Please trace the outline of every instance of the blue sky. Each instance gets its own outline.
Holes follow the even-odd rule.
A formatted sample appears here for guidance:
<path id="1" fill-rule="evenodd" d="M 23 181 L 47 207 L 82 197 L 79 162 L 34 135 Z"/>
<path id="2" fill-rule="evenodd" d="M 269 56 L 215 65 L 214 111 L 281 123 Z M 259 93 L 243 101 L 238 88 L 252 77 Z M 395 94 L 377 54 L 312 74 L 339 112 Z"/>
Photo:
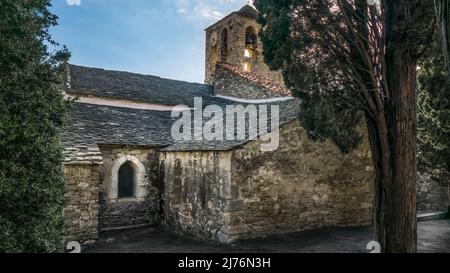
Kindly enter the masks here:
<path id="1" fill-rule="evenodd" d="M 204 52 L 205 42 L 204 29 L 208 26 L 229 13 L 238 9 L 246 4 L 247 0 L 52 0 L 53 6 L 50 10 L 59 17 L 59 25 L 51 30 L 54 38 L 61 44 L 67 46 L 72 53 L 71 63 L 81 65 L 148 74 L 169 78 L 195 82 L 204 82 Z"/>

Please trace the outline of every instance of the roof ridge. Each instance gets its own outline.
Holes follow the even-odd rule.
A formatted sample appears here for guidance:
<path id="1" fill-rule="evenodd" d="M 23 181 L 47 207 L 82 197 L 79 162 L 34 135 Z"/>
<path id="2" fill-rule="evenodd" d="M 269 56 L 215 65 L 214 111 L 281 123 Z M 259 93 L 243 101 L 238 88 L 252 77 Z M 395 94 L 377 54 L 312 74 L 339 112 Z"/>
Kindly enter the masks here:
<path id="1" fill-rule="evenodd" d="M 236 14 L 241 16 L 248 17 L 256 19 L 259 13 L 256 8 L 251 5 L 247 4 L 241 8 L 232 12 L 220 19 L 215 22 L 211 25 L 206 28 L 205 31 L 207 31 L 215 26 L 229 18 L 234 15 L 236 15 Z"/>
<path id="2" fill-rule="evenodd" d="M 185 83 L 194 85 L 198 85 L 204 87 L 210 87 L 210 85 L 204 83 L 198 82 L 193 82 L 189 81 L 170 78 L 165 77 L 156 75 L 141 73 L 143 72 L 134 72 L 125 70 L 109 69 L 98 67 L 87 66 L 68 63 L 69 69 L 73 67 L 83 69 L 87 69 L 106 72 L 109 73 L 118 73 L 129 76 L 136 76 L 153 78 L 168 81 L 176 82 L 181 83 Z"/>

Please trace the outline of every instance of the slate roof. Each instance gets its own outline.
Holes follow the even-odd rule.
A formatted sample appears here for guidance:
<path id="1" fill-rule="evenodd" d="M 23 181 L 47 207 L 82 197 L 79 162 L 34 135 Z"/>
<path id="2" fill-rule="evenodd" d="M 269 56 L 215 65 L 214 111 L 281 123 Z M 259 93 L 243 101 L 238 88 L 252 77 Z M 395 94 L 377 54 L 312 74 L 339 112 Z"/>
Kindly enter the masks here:
<path id="1" fill-rule="evenodd" d="M 166 105 L 182 105 L 192 106 L 192 97 L 208 96 L 212 95 L 214 91 L 212 86 L 196 83 L 165 79 L 155 76 L 138 74 L 127 72 L 106 70 L 102 69 L 85 67 L 70 64 L 69 69 L 70 77 L 69 81 L 70 87 L 67 91 L 82 95 L 89 95 L 119 99 L 125 99 L 142 102 Z"/>
<path id="2" fill-rule="evenodd" d="M 69 111 L 68 126 L 62 136 L 61 141 L 65 150 L 65 163 L 101 163 L 102 159 L 98 148 L 98 144 L 149 146 L 160 147 L 164 147 L 171 143 L 170 130 L 172 122 L 171 121 L 170 112 L 156 111 L 152 111 L 105 106 L 93 105 L 82 103 L 74 103 Z"/>
<path id="3" fill-rule="evenodd" d="M 252 18 L 257 18 L 259 13 L 258 12 L 255 8 L 247 4 L 248 5 L 243 6 L 237 13 L 243 16 L 249 17 Z"/>
<path id="4" fill-rule="evenodd" d="M 242 146 L 251 141 L 248 136 L 248 128 L 246 128 L 246 140 L 239 140 L 229 141 L 225 140 L 221 141 L 188 141 L 175 143 L 165 148 L 161 149 L 161 151 L 169 152 L 184 151 L 228 151 Z M 294 120 L 298 117 L 298 112 L 300 105 L 299 100 L 295 99 L 290 100 L 271 103 L 269 105 L 278 105 L 280 110 L 280 118 L 279 122 L 281 127 L 286 124 Z M 268 111 L 268 132 L 271 132 L 270 127 L 270 108 Z"/>
<path id="5" fill-rule="evenodd" d="M 65 164 L 98 164 L 102 162 L 102 158 L 98 145 L 127 145 L 151 147 L 157 147 L 165 151 L 204 151 L 209 150 L 218 151 L 229 150 L 244 144 L 249 141 L 240 141 L 188 142 L 176 143 L 172 140 L 171 133 L 172 124 L 179 118 L 172 118 L 169 111 L 142 110 L 119 107 L 95 105 L 75 102 L 69 111 L 69 117 L 67 129 L 62 136 L 61 141 L 65 149 Z M 213 104 L 225 109 L 226 105 L 243 104 L 214 96 L 211 86 L 164 79 L 157 77 L 125 72 L 112 71 L 70 65 L 70 87 L 66 92 L 77 95 L 91 95 L 101 97 L 130 100 L 168 105 L 184 104 L 191 107 L 193 106 L 194 97 L 203 97 L 203 107 Z M 280 124 L 285 123 L 297 118 L 298 100 L 292 99 L 284 101 L 272 102 L 271 105 L 280 105 Z"/>

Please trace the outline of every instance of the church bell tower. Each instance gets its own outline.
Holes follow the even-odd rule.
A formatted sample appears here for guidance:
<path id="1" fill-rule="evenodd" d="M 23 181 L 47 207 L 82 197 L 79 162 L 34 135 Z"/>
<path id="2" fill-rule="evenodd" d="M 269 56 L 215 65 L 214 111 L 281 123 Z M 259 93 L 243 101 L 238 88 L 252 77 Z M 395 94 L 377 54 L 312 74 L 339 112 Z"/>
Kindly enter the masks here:
<path id="1" fill-rule="evenodd" d="M 264 76 L 280 83 L 284 82 L 281 73 L 277 71 L 271 71 L 265 63 L 263 59 L 262 44 L 258 36 L 261 26 L 257 23 L 258 13 L 254 7 L 246 4 L 243 8 L 230 14 L 209 27 L 205 30 L 206 34 L 206 47 L 205 84 L 214 85 L 217 65 L 221 63 L 232 65 L 237 67 L 246 73 L 252 73 Z"/>

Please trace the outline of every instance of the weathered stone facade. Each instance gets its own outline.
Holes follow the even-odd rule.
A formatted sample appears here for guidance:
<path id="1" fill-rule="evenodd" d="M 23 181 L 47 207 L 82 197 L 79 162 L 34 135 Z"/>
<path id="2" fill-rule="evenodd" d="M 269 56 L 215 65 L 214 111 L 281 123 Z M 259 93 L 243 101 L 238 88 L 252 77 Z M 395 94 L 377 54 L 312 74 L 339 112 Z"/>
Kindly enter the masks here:
<path id="1" fill-rule="evenodd" d="M 356 150 L 349 154 L 343 154 L 331 141 L 319 142 L 310 140 L 300 126 L 298 121 L 294 121 L 282 127 L 280 135 L 280 147 L 274 152 L 264 153 L 260 152 L 260 141 L 252 142 L 241 148 L 234 151 L 232 159 L 232 178 L 231 191 L 235 206 L 229 210 L 230 225 L 227 233 L 230 240 L 258 237 L 270 234 L 290 232 L 332 226 L 356 226 L 371 225 L 373 217 L 373 170 L 370 158 L 369 146 L 366 141 Z"/>
<path id="2" fill-rule="evenodd" d="M 162 157 L 165 161 L 166 196 L 173 201 L 173 185 L 177 175 L 182 177 L 181 195 L 185 197 L 178 205 L 168 201 L 166 220 L 173 230 L 205 239 L 228 243 L 241 239 L 256 237 L 277 233 L 290 232 L 327 226 L 346 226 L 371 225 L 373 216 L 373 175 L 367 141 L 351 154 L 343 155 L 332 142 L 316 142 L 309 140 L 296 120 L 281 128 L 280 145 L 278 151 L 267 153 L 260 152 L 260 141 L 253 141 L 242 147 L 229 152 L 187 153 L 167 152 Z M 176 164 L 181 164 L 181 173 L 175 174 Z"/>
<path id="3" fill-rule="evenodd" d="M 122 227 L 126 227 L 153 224 L 156 222 L 155 216 L 157 211 L 158 198 L 157 191 L 151 184 L 157 179 L 158 172 L 159 154 L 155 149 L 149 149 L 137 147 L 105 146 L 100 146 L 103 157 L 103 165 L 100 166 L 100 199 L 99 226 L 100 230 Z M 126 162 L 131 162 L 134 170 L 135 178 L 135 184 L 134 197 L 123 199 L 118 198 L 117 193 L 117 175 L 119 168 Z"/>
<path id="4" fill-rule="evenodd" d="M 176 152 L 172 153 L 163 153 L 160 160 L 164 162 L 165 182 L 165 206 L 164 224 L 171 230 L 186 235 L 198 237 L 209 240 L 216 240 L 220 241 L 223 236 L 221 230 L 227 227 L 228 223 L 225 217 L 231 198 L 229 190 L 231 181 L 231 152 Z"/>
<path id="5" fill-rule="evenodd" d="M 98 239 L 98 224 L 99 202 L 99 165 L 93 164 L 89 165 L 85 164 L 77 165 L 65 165 L 64 169 L 67 191 L 66 198 L 67 204 L 64 210 L 65 230 L 65 234 L 64 241 L 69 241 L 76 240 L 84 244 L 91 243 Z"/>
<path id="6" fill-rule="evenodd" d="M 432 175 L 424 173 L 419 173 L 418 178 L 418 183 L 417 206 L 418 210 L 427 211 L 447 211 L 450 206 L 450 184 L 448 180 L 442 177 L 441 178 L 433 177 Z"/>
<path id="7" fill-rule="evenodd" d="M 100 231 L 110 229 L 155 224 L 158 220 L 158 213 L 159 196 L 158 189 L 153 186 L 158 177 L 159 153 L 154 149 L 140 147 L 105 145 L 100 148 L 103 163 L 95 164 L 66 164 L 64 167 L 66 184 L 68 192 L 66 197 L 68 204 L 64 210 L 65 228 L 65 241 L 77 240 L 83 244 L 88 244 L 96 241 Z M 117 197 L 117 179 L 118 168 L 126 162 L 131 163 L 134 169 L 135 181 L 134 197 L 123 199 Z"/>
<path id="8" fill-rule="evenodd" d="M 214 85 L 214 89 L 215 95 L 219 95 L 243 99 L 252 100 L 265 99 L 277 97 L 282 97 L 282 95 L 275 93 L 267 88 L 262 86 L 256 85 L 247 79 L 241 77 L 237 77 L 234 74 L 218 65 L 216 71 L 216 79 Z"/>
<path id="9" fill-rule="evenodd" d="M 242 67 L 246 64 L 249 72 L 269 78 L 284 86 L 282 74 L 278 71 L 271 71 L 268 66 L 264 63 L 263 50 L 263 46 L 261 41 L 258 37 L 260 26 L 256 20 L 256 15 L 244 10 L 233 13 L 206 29 L 206 58 L 205 83 L 213 85 L 215 80 L 216 68 L 217 63 L 226 63 Z M 253 35 L 257 38 L 250 52 L 247 56 L 245 52 L 246 46 L 246 31 L 251 31 Z M 245 9 L 249 9 L 248 5 Z"/>
<path id="10" fill-rule="evenodd" d="M 67 206 L 64 210 L 66 230 L 65 241 L 95 242 L 102 230 L 155 224 L 181 234 L 224 243 L 230 243 L 237 240 L 331 226 L 350 226 L 371 225 L 373 217 L 373 170 L 367 139 L 353 152 L 344 155 L 331 141 L 319 142 L 309 140 L 297 119 L 300 102 L 292 97 L 284 85 L 280 71 L 270 71 L 263 59 L 261 40 L 257 37 L 260 28 L 255 19 L 257 15 L 252 7 L 248 6 L 233 13 L 206 29 L 206 84 L 196 84 L 125 72 L 70 66 L 66 94 L 84 96 L 90 100 L 77 102 L 70 110 L 68 126 L 62 138 L 65 153 L 64 168 L 67 187 Z M 272 152 L 260 152 L 262 141 L 213 141 L 175 142 L 171 135 L 171 127 L 174 121 L 170 111 L 174 105 L 184 104 L 189 108 L 194 107 L 192 101 L 201 96 L 204 103 L 225 109 L 229 105 L 241 104 L 256 105 L 262 102 L 279 106 L 281 123 L 279 148 Z M 418 192 L 418 207 L 422 210 L 446 210 L 449 203 L 449 183 L 420 175 Z M 130 195 L 119 195 L 119 182 L 127 180 Z M 128 168 L 128 179 L 120 178 L 120 171 L 124 165 Z M 361 126 L 361 134 L 367 134 Z"/>

